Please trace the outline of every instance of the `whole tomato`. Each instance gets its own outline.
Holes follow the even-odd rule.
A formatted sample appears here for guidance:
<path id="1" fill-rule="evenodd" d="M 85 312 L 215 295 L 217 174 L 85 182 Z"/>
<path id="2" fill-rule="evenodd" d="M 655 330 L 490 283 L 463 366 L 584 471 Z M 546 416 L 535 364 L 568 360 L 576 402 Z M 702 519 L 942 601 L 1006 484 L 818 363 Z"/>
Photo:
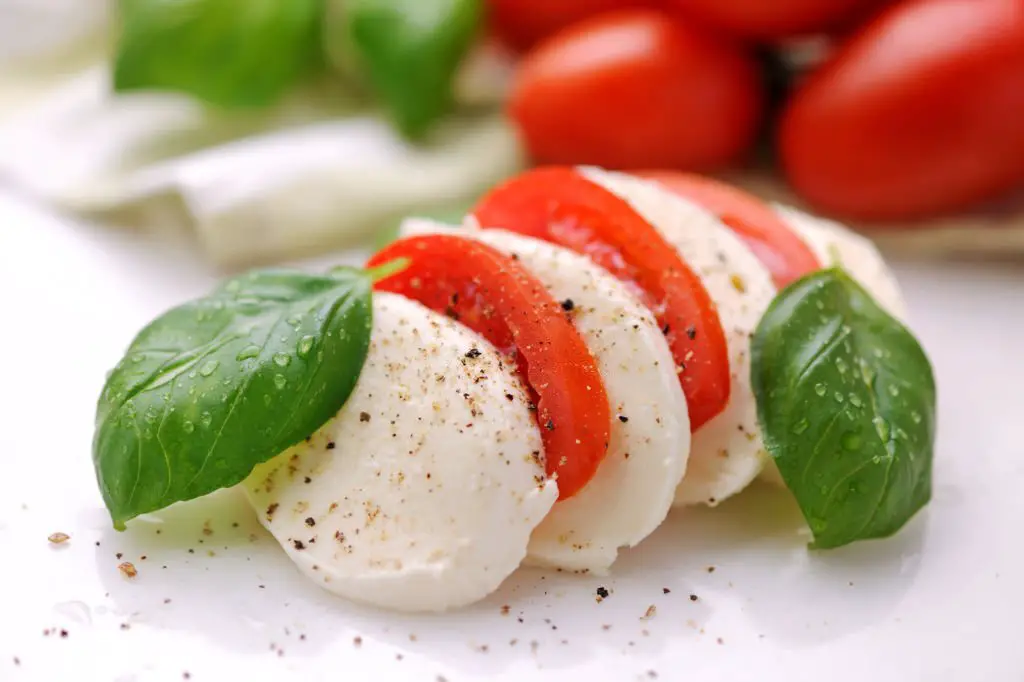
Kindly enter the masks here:
<path id="1" fill-rule="evenodd" d="M 487 0 L 487 6 L 491 25 L 495 33 L 506 45 L 519 50 L 524 50 L 555 33 L 586 18 L 617 9 L 654 6 L 658 0 Z"/>
<path id="2" fill-rule="evenodd" d="M 862 13 L 889 0 L 667 0 L 684 12 L 728 33 L 748 39 L 770 40 L 811 34 L 833 29 L 852 19 L 860 17 Z"/>
<path id="3" fill-rule="evenodd" d="M 523 59 L 510 95 L 509 110 L 534 161 L 558 164 L 592 164 L 621 169 L 657 167 L 708 170 L 731 162 L 749 148 L 755 136 L 765 101 L 757 62 L 739 47 L 655 10 L 630 10 L 601 15 L 576 24 L 541 44 Z"/>
<path id="4" fill-rule="evenodd" d="M 1024 183 L 1024 0 L 909 0 L 890 9 L 862 28 L 797 91 L 782 116 L 778 142 L 783 169 L 794 188 L 820 209 L 852 217 L 871 219 L 918 219 L 961 208 L 995 196 Z"/>

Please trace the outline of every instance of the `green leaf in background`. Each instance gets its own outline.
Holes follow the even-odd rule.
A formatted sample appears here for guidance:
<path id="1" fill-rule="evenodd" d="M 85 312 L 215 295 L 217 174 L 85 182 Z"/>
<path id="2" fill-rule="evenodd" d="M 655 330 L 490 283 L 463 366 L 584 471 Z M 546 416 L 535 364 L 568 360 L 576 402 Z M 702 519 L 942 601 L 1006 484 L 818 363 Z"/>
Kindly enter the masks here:
<path id="1" fill-rule="evenodd" d="M 132 518 L 239 483 L 257 466 L 314 432 L 336 414 L 353 390 L 368 351 L 371 322 L 371 278 L 375 273 L 337 267 L 322 276 L 287 270 L 256 271 L 227 281 L 209 295 L 166 312 L 141 331 L 108 378 L 98 404 L 93 459 L 99 486 L 116 528 Z"/>
<path id="2" fill-rule="evenodd" d="M 113 85 L 117 92 L 140 90 L 168 90 L 186 93 L 214 106 L 229 107 L 256 107 L 271 104 L 315 66 L 320 58 L 323 0 L 118 0 L 120 32 L 113 69 Z"/>
<path id="3" fill-rule="evenodd" d="M 450 111 L 453 102 L 452 83 L 459 65 L 471 45 L 482 20 L 482 0 L 339 0 L 331 3 L 326 28 L 327 52 L 345 57 L 334 61 L 344 72 L 356 71 L 381 98 L 398 128 L 407 136 L 415 138 L 423 135 L 434 122 Z"/>
<path id="4" fill-rule="evenodd" d="M 885 537 L 899 530 L 930 498 L 935 425 L 936 391 L 930 362 L 911 333 L 879 307 L 868 294 L 841 269 L 829 269 L 807 276 L 784 289 L 769 307 L 752 341 L 752 380 L 766 446 L 814 533 L 814 548 L 833 548 L 861 539 Z"/>

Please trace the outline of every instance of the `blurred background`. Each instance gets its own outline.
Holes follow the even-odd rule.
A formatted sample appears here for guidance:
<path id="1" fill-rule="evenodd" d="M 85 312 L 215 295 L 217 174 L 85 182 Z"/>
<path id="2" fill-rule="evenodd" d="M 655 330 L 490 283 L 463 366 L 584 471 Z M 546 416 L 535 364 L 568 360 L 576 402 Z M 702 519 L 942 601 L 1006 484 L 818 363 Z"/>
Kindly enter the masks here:
<path id="1" fill-rule="evenodd" d="M 591 164 L 636 171 L 672 169 L 719 176 L 767 198 L 786 201 L 853 225 L 891 249 L 932 256 L 1024 253 L 1024 0 L 269 0 L 0 0 L 0 187 L 114 229 L 144 230 L 187 241 L 203 259 L 225 270 L 383 242 L 401 216 L 416 214 L 457 219 L 483 190 L 533 164 Z"/>

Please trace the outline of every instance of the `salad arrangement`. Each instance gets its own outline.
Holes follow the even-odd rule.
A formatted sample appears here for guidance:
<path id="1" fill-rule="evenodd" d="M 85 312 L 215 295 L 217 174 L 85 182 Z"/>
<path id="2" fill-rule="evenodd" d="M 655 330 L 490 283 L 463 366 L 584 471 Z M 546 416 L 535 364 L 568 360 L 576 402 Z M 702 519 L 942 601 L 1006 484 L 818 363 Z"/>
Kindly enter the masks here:
<path id="1" fill-rule="evenodd" d="M 782 175 L 804 200 L 831 214 L 872 221 L 913 221 L 972 208 L 1010 195 L 1024 184 L 1024 136 L 1018 114 L 1024 89 L 1024 15 L 1017 0 L 777 0 L 419 0 L 255 0 L 240 4 L 217 0 L 122 0 L 113 82 L 115 90 L 167 89 L 185 92 L 216 107 L 269 106 L 308 77 L 329 72 L 383 105 L 395 127 L 417 141 L 452 109 L 454 81 L 478 44 L 503 45 L 516 70 L 508 85 L 502 68 L 480 76 L 506 98 L 505 109 L 530 157 L 538 163 L 587 164 L 630 170 L 665 167 L 709 173 L 748 159 L 768 140 Z"/>
<path id="2" fill-rule="evenodd" d="M 260 519 L 304 573 L 333 593 L 394 609 L 439 610 L 469 604 L 491 593 L 521 562 L 575 572 L 607 573 L 621 547 L 638 544 L 662 522 L 673 505 L 716 505 L 761 476 L 789 488 L 807 520 L 815 548 L 836 547 L 897 532 L 930 498 L 936 391 L 928 358 L 900 319 L 904 307 L 890 274 L 870 243 L 833 223 L 773 205 L 708 180 L 664 172 L 644 178 L 587 167 L 545 167 L 518 175 L 486 194 L 457 228 L 414 218 L 360 270 L 338 267 L 320 275 L 288 270 L 258 270 L 228 280 L 209 295 L 163 314 L 140 332 L 109 377 L 99 400 L 93 454 L 100 491 L 118 529 L 137 516 L 241 483 Z"/>

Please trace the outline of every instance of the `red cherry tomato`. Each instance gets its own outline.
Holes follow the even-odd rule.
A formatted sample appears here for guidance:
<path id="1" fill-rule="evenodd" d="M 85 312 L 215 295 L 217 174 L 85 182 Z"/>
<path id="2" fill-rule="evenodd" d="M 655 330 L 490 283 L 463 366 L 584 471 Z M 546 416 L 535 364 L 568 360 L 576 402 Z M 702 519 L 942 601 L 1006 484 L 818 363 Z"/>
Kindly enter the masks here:
<path id="1" fill-rule="evenodd" d="M 613 168 L 672 167 L 707 170 L 734 161 L 752 144 L 763 109 L 763 95 L 757 63 L 739 48 L 656 11 L 634 10 L 601 15 L 579 23 L 540 45 L 522 61 L 510 95 L 509 110 L 533 158 L 540 163 L 569 164 L 584 163 Z"/>
<path id="2" fill-rule="evenodd" d="M 410 260 L 407 268 L 376 283 L 375 289 L 401 294 L 434 310 L 445 313 L 475 331 L 516 360 L 521 378 L 531 391 L 544 446 L 547 474 L 557 477 L 559 499 L 567 499 L 582 489 L 595 473 L 607 450 L 611 416 L 602 377 L 583 339 L 541 282 L 514 260 L 481 243 L 445 234 L 407 238 L 394 242 L 369 259 L 368 268 L 401 258 Z"/>
<path id="3" fill-rule="evenodd" d="M 705 177 L 670 171 L 646 171 L 635 174 L 657 182 L 672 192 L 690 200 L 715 214 L 721 221 L 740 237 L 772 275 L 775 285 L 780 289 L 797 279 L 820 268 L 821 264 L 808 246 L 780 217 L 758 198 L 733 186 Z"/>
<path id="4" fill-rule="evenodd" d="M 733 35 L 748 39 L 774 39 L 806 35 L 825 31 L 843 25 L 850 19 L 861 16 L 867 8 L 878 5 L 889 0 L 669 0 L 686 14 Z"/>
<path id="5" fill-rule="evenodd" d="M 584 255 L 632 287 L 654 314 L 666 335 L 688 403 L 691 427 L 694 431 L 724 409 L 730 394 L 729 364 L 724 335 L 716 309 L 701 281 L 657 231 L 623 200 L 569 168 L 539 168 L 522 174 L 493 190 L 478 203 L 472 213 L 482 227 L 504 229 L 561 245 Z"/>
<path id="6" fill-rule="evenodd" d="M 862 219 L 918 219 L 967 207 L 1024 184 L 1024 4 L 1019 0 L 908 0 L 891 8 L 864 27 L 798 90 L 783 113 L 779 135 L 780 158 L 789 181 L 806 199 L 824 211 Z"/>
<path id="7" fill-rule="evenodd" d="M 582 20 L 598 14 L 622 8 L 652 6 L 656 4 L 655 0 L 488 0 L 489 19 L 496 35 L 507 45 L 516 49 L 524 50 L 559 31 Z"/>

